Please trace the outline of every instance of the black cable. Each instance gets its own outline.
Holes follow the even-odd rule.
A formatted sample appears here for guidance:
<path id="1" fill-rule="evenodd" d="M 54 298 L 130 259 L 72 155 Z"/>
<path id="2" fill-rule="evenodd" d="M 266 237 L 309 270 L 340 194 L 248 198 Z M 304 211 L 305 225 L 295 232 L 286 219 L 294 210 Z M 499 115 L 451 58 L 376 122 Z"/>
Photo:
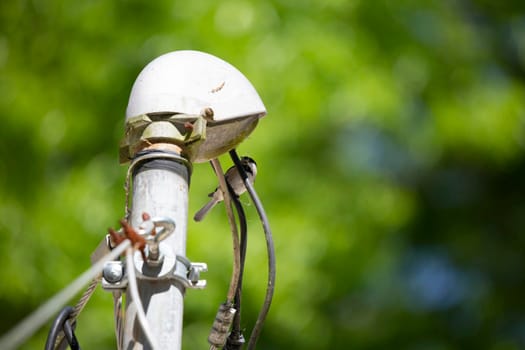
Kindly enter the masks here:
<path id="1" fill-rule="evenodd" d="M 70 320 L 66 320 L 64 323 L 63 327 L 65 336 L 68 343 L 71 349 L 72 350 L 80 350 L 80 346 L 74 332 L 74 326 L 68 321 Z"/>
<path id="2" fill-rule="evenodd" d="M 65 344 L 64 340 L 66 340 L 72 350 L 80 350 L 80 345 L 79 347 L 78 341 L 73 331 L 74 329 L 74 323 L 72 326 L 69 322 L 69 320 L 72 315 L 74 311 L 73 307 L 68 306 L 63 308 L 54 321 L 50 330 L 46 341 L 45 350 L 65 349 Z M 62 331 L 65 335 L 57 345 L 56 342 Z"/>
<path id="3" fill-rule="evenodd" d="M 240 231 L 240 270 L 237 288 L 234 301 L 234 308 L 237 310 L 233 320 L 232 329 L 226 343 L 224 350 L 240 350 L 245 342 L 241 327 L 241 308 L 242 284 L 247 248 L 247 223 L 245 213 L 241 203 L 238 197 L 228 183 L 228 186 L 232 200 L 235 205 L 239 221 Z"/>
<path id="4" fill-rule="evenodd" d="M 276 271 L 275 251 L 271 229 L 263 206 L 242 165 L 238 155 L 235 149 L 232 149 L 229 153 L 241 176 L 260 217 L 265 235 L 268 257 L 268 276 L 266 293 L 264 302 L 259 313 L 256 323 L 252 331 L 248 344 L 248 350 L 254 349 L 263 325 L 270 308 L 274 292 Z"/>

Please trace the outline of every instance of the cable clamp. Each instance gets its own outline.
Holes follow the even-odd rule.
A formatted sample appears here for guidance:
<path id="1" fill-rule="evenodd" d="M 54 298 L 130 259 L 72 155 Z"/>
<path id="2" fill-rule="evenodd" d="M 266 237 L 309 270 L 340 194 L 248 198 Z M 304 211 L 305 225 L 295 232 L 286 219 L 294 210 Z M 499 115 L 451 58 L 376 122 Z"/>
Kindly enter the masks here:
<path id="1" fill-rule="evenodd" d="M 197 289 L 201 289 L 205 288 L 206 284 L 206 280 L 201 280 L 200 277 L 201 272 L 205 272 L 208 271 L 206 263 L 198 262 L 191 263 L 186 257 L 177 255 L 176 260 L 176 264 L 175 269 L 173 273 L 173 277 L 180 282 L 187 288 Z"/>
<path id="2" fill-rule="evenodd" d="M 200 279 L 200 273 L 207 271 L 207 263 L 192 263 L 186 256 L 176 255 L 171 246 L 162 241 L 174 232 L 176 226 L 174 221 L 167 217 L 152 217 L 144 212 L 142 216 L 143 222 L 136 229 L 130 226 L 125 220 L 121 220 L 122 229 L 118 231 L 109 228 L 109 237 L 106 241 L 109 247 L 119 245 L 124 239 L 129 239 L 136 250 L 133 256 L 133 265 L 136 272 L 137 278 L 149 280 L 176 280 L 186 288 L 201 289 L 206 286 L 206 281 Z M 102 287 L 106 290 L 125 289 L 128 285 L 126 266 L 122 260 L 106 261 L 102 273 Z"/>
<path id="3" fill-rule="evenodd" d="M 116 246 L 126 239 L 130 240 L 134 248 L 139 251 L 142 258 L 149 265 L 153 267 L 160 267 L 163 263 L 164 257 L 160 248 L 161 241 L 165 239 L 175 231 L 176 224 L 173 220 L 167 217 L 159 217 L 151 218 L 149 214 L 143 212 L 142 217 L 143 221 L 136 230 L 126 220 L 122 219 L 120 223 L 122 227 L 118 232 L 110 228 L 109 231 L 110 238 L 109 243 L 110 246 Z"/>
<path id="4" fill-rule="evenodd" d="M 164 256 L 163 264 L 157 267 L 144 264 L 139 251 L 134 254 L 134 265 L 137 271 L 137 278 L 153 280 L 166 279 L 173 279 L 181 283 L 185 288 L 194 289 L 205 289 L 207 281 L 200 278 L 202 272 L 207 272 L 207 264 L 200 262 L 191 262 L 185 257 L 179 255 L 175 256 L 166 244 L 160 243 L 160 250 Z M 102 274 L 102 288 L 106 290 L 125 289 L 128 285 L 127 273 L 124 261 L 109 261 L 104 266 Z"/>
<path id="5" fill-rule="evenodd" d="M 175 113 L 159 114 L 145 114 L 129 118 L 126 123 L 126 130 L 124 138 L 121 142 L 119 156 L 121 165 L 134 158 L 137 153 L 146 146 L 156 143 L 170 143 L 181 147 L 185 158 L 192 159 L 196 154 L 201 143 L 205 141 L 206 137 L 206 130 L 207 118 L 204 111 L 202 115 L 191 115 Z"/>

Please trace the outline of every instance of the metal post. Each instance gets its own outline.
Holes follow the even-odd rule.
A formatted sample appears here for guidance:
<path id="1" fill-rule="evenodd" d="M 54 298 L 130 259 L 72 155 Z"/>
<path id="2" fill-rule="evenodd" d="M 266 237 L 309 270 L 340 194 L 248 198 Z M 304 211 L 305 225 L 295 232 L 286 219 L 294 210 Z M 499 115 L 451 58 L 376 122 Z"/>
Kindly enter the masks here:
<path id="1" fill-rule="evenodd" d="M 131 213 L 130 220 L 133 227 L 139 226 L 142 221 L 142 215 L 145 211 L 152 216 L 161 216 L 173 219 L 176 224 L 175 232 L 163 241 L 179 256 L 185 256 L 188 209 L 188 188 L 190 172 L 187 166 L 174 160 L 163 159 L 161 164 L 156 158 L 137 165 L 132 175 L 133 179 Z M 141 299 L 149 323 L 160 349 L 180 349 L 182 337 L 183 302 L 185 287 L 174 279 L 147 280 L 139 278 L 137 282 Z M 128 294 L 126 304 L 125 323 L 123 343 L 123 349 L 151 349 L 150 345 L 145 338 L 136 317 L 136 301 L 130 299 Z"/>
<path id="2" fill-rule="evenodd" d="M 147 329 L 159 350 L 181 348 L 183 299 L 185 288 L 202 288 L 206 282 L 199 280 L 199 272 L 207 270 L 205 263 L 191 263 L 185 256 L 190 165 L 172 153 L 180 154 L 191 163 L 208 161 L 215 158 L 239 144 L 254 130 L 260 118 L 267 114 L 264 105 L 251 83 L 232 65 L 214 56 L 202 52 L 183 50 L 165 54 L 150 62 L 141 72 L 133 85 L 126 113 L 126 127 L 125 136 L 120 146 L 120 163 L 132 162 L 132 209 L 128 219 L 132 227 L 137 228 L 143 221 L 143 212 L 153 217 L 164 217 L 175 222 L 175 231 L 163 241 L 170 256 L 171 264 L 157 265 L 157 259 L 148 260 L 145 252 L 146 264 L 138 255 L 134 262 L 138 291 L 135 293 L 135 283 L 131 286 L 133 294 L 139 294 L 145 312 L 148 325 L 138 322 L 144 318 L 138 303 L 127 295 L 125 320 L 122 349 L 152 349 L 142 328 Z M 159 152 L 142 159 L 145 150 Z M 108 289 L 121 288 L 118 284 L 105 283 Z M 166 270 L 163 276 L 156 268 Z"/>

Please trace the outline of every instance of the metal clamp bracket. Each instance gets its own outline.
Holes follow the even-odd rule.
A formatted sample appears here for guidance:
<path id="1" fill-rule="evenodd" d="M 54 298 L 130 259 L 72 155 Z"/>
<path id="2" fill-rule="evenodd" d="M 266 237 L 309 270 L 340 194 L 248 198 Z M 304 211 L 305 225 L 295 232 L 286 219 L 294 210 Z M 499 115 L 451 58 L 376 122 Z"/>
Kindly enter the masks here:
<path id="1" fill-rule="evenodd" d="M 134 264 L 137 271 L 137 278 L 153 280 L 166 279 L 172 279 L 181 283 L 185 288 L 196 289 L 203 289 L 206 285 L 206 280 L 200 280 L 201 273 L 207 271 L 207 264 L 200 262 L 190 262 L 185 256 L 177 256 L 166 254 L 166 245 L 161 243 L 161 250 L 164 254 L 164 261 L 162 265 L 156 268 L 144 263 L 139 252 L 136 252 L 134 256 Z M 125 267 L 125 263 L 121 261 L 109 261 L 104 266 L 102 276 L 102 288 L 106 290 L 123 289 L 127 288 L 128 282 Z"/>
<path id="2" fill-rule="evenodd" d="M 206 280 L 200 280 L 200 273 L 208 271 L 206 263 L 193 263 L 189 261 L 186 257 L 181 256 L 177 256 L 177 261 L 175 269 L 173 273 L 174 278 L 183 284 L 187 288 L 197 289 L 201 289 L 205 288 L 206 284 Z"/>
<path id="3" fill-rule="evenodd" d="M 198 145 L 206 139 L 206 115 L 203 111 L 203 115 L 169 114 L 145 114 L 130 118 L 126 121 L 126 131 L 125 136 L 120 145 L 120 163 L 124 164 L 134 157 L 137 152 L 146 146 L 155 143 L 161 142 L 174 144 L 182 148 L 184 157 L 190 159 L 195 152 Z"/>
<path id="4" fill-rule="evenodd" d="M 185 288 L 200 289 L 206 287 L 206 280 L 200 280 L 200 273 L 207 271 L 207 263 L 193 263 L 185 257 L 176 255 L 171 247 L 162 241 L 175 231 L 175 222 L 167 217 L 156 217 L 152 218 L 144 212 L 142 222 L 137 229 L 131 228 L 128 224 L 123 224 L 123 231 L 129 239 L 141 240 L 145 245 L 144 250 L 137 250 L 133 256 L 133 264 L 136 271 L 137 278 L 142 279 L 154 280 L 169 279 L 179 281 Z M 102 287 L 107 290 L 126 289 L 128 282 L 124 262 L 117 260 L 105 263 L 102 273 Z M 111 248 L 111 240 L 107 236 L 105 240 L 97 250 L 98 255 Z M 112 232 L 116 239 L 124 239 L 116 232 Z"/>

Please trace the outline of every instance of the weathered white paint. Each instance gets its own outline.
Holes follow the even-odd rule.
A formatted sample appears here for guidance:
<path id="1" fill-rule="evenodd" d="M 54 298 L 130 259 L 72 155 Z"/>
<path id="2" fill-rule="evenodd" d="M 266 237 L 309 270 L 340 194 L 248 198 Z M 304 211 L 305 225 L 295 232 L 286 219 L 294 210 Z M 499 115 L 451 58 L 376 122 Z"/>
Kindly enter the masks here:
<path id="1" fill-rule="evenodd" d="M 186 246 L 186 235 L 188 211 L 188 190 L 189 176 L 187 168 L 183 164 L 178 164 L 178 173 L 169 170 L 155 169 L 140 171 L 133 177 L 132 207 L 130 219 L 133 227 L 137 227 L 142 221 L 142 213 L 146 212 L 153 217 L 160 216 L 172 218 L 176 224 L 175 232 L 166 238 L 165 242 L 172 248 L 175 254 L 185 256 Z M 138 283 L 139 291 L 149 324 L 156 338 L 159 349 L 180 349 L 182 339 L 183 300 L 185 289 L 182 285 L 172 280 L 151 281 L 139 279 Z M 136 319 L 136 303 L 132 300 L 127 300 L 126 311 L 123 349 L 152 349 L 144 338 L 141 327 Z"/>

